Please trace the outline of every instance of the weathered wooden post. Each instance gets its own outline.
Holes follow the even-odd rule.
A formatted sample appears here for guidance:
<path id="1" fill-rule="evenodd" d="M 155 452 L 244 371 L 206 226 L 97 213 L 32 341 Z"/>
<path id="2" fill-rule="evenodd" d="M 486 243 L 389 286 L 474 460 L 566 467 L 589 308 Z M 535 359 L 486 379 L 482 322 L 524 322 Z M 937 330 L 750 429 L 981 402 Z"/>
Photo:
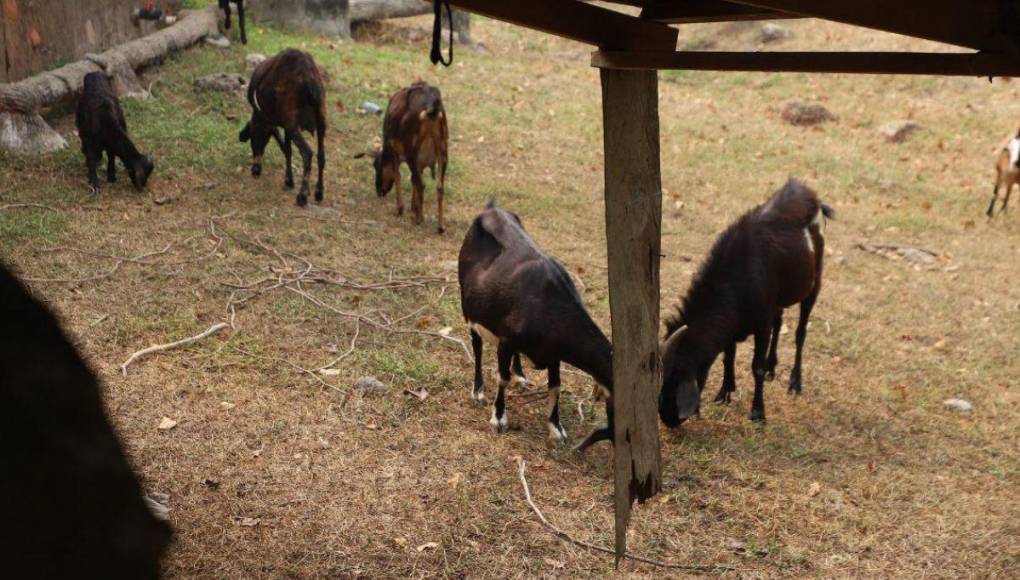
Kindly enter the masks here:
<path id="1" fill-rule="evenodd" d="M 603 103 L 605 196 L 611 317 L 612 321 L 615 441 L 615 479 L 616 557 L 617 565 L 626 552 L 626 532 L 634 499 L 645 501 L 661 489 L 660 449 L 658 434 L 657 398 L 661 383 L 661 368 L 658 339 L 659 317 L 659 272 L 661 237 L 661 190 L 657 80 L 657 71 L 601 69 Z"/>

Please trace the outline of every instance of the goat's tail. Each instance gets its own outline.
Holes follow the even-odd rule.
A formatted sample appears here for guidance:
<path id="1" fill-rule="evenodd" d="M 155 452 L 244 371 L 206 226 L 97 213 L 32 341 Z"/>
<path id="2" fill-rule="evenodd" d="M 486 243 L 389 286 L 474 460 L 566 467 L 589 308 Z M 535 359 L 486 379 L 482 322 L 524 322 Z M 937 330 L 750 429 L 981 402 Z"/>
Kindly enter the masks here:
<path id="1" fill-rule="evenodd" d="M 836 218 L 836 213 L 834 209 L 830 206 L 824 203 L 821 203 L 821 210 L 824 217 L 828 219 L 835 220 Z"/>
<path id="2" fill-rule="evenodd" d="M 303 84 L 303 89 L 307 102 L 316 106 L 320 106 L 324 104 L 324 89 L 321 83 L 314 79 L 306 79 Z"/>
<path id="3" fill-rule="evenodd" d="M 491 197 L 484 207 L 484 209 L 492 209 L 496 207 L 496 201 L 494 197 Z"/>

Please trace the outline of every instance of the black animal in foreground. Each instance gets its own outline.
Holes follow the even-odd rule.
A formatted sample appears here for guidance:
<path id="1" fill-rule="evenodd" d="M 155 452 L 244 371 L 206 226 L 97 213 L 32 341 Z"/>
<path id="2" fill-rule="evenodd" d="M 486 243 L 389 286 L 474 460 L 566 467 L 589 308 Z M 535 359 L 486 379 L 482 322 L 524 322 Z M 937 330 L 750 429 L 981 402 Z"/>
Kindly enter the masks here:
<path id="1" fill-rule="evenodd" d="M 107 75 L 102 72 L 93 72 L 85 75 L 83 91 L 76 108 L 76 124 L 88 170 L 90 187 L 94 194 L 99 192 L 98 166 L 105 151 L 107 158 L 107 181 L 113 183 L 116 179 L 116 159 L 120 158 L 133 184 L 139 191 L 143 190 L 154 167 L 153 159 L 140 153 L 130 138 L 122 109 Z"/>
<path id="2" fill-rule="evenodd" d="M 241 42 L 246 45 L 247 41 L 245 23 L 245 15 L 244 0 L 219 0 L 219 6 L 223 11 L 225 15 L 225 27 L 228 31 L 231 27 L 231 12 L 230 1 L 234 2 L 237 6 L 238 19 L 239 25 Z"/>
<path id="3" fill-rule="evenodd" d="M 776 350 L 784 308 L 800 303 L 800 313 L 796 334 L 796 353 L 788 390 L 796 395 L 801 392 L 802 351 L 809 317 L 821 287 L 824 250 L 824 218 L 833 218 L 833 210 L 821 202 L 815 192 L 792 178 L 767 202 L 746 213 L 719 236 L 674 316 L 666 321 L 667 339 L 663 348 L 663 387 L 659 402 L 659 414 L 665 425 L 673 427 L 699 411 L 701 394 L 709 369 L 720 352 L 724 353 L 724 381 L 715 401 L 727 404 L 735 390 L 734 363 L 736 344 L 752 335 L 754 339 L 753 372 L 755 383 L 751 420 L 765 421 L 763 383 L 774 377 L 777 360 Z"/>
<path id="4" fill-rule="evenodd" d="M 564 441 L 567 436 L 561 424 L 559 411 L 560 363 L 565 362 L 589 374 L 601 385 L 606 401 L 608 425 L 594 431 L 577 448 L 580 452 L 596 442 L 613 437 L 611 344 L 587 312 L 570 276 L 560 263 L 542 252 L 525 231 L 518 217 L 490 202 L 469 229 L 459 255 L 459 277 L 463 314 L 470 326 L 475 360 L 473 397 L 476 401 L 485 402 L 481 365 L 483 337 L 497 346 L 499 383 L 490 423 L 498 433 L 508 428 L 504 390 L 511 379 L 512 360 L 523 353 L 540 369 L 548 370 L 548 408 L 547 419 L 550 438 L 556 442 Z"/>
<path id="5" fill-rule="evenodd" d="M 302 130 L 315 134 L 317 138 L 317 153 L 318 175 L 315 194 L 316 202 L 323 200 L 323 175 L 325 163 L 324 139 L 326 127 L 325 90 L 319 69 L 309 54 L 293 49 L 286 49 L 262 63 L 254 70 L 248 90 L 248 101 L 252 108 L 252 116 L 239 135 L 240 142 L 250 142 L 253 155 L 252 176 L 260 177 L 262 169 L 262 157 L 269 139 L 273 138 L 284 152 L 286 167 L 285 186 L 291 189 L 294 185 L 292 166 L 292 142 L 297 145 L 303 161 L 302 182 L 296 201 L 300 207 L 307 204 L 312 157 L 312 150 L 302 134 Z M 281 138 L 280 127 L 284 131 Z"/>
<path id="6" fill-rule="evenodd" d="M 59 323 L 43 304 L 32 297 L 14 276 L 0 264 L 0 523 L 0 560 L 5 578 L 158 578 L 160 558 L 171 538 L 170 527 L 154 517 L 143 500 L 142 491 L 105 412 L 98 381 L 61 329 Z"/>

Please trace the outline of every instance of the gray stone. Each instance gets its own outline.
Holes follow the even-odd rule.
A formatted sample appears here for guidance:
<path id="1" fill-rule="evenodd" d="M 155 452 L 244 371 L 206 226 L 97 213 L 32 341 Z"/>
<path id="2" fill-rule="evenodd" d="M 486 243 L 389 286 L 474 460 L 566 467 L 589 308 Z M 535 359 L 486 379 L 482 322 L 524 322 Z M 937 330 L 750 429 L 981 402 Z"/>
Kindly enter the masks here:
<path id="1" fill-rule="evenodd" d="M 973 405 L 968 401 L 956 398 L 944 400 L 943 404 L 946 408 L 961 413 L 970 413 L 973 409 Z"/>
<path id="2" fill-rule="evenodd" d="M 785 27 L 773 22 L 767 22 L 761 26 L 758 35 L 758 41 L 764 44 L 768 44 L 785 40 L 791 37 L 790 31 Z"/>
<path id="3" fill-rule="evenodd" d="M 197 90 L 208 92 L 240 92 L 246 87 L 246 80 L 242 75 L 234 73 L 217 73 L 215 74 L 200 78 L 195 80 L 194 85 Z"/>
<path id="4" fill-rule="evenodd" d="M 226 36 L 219 34 L 214 35 L 210 35 L 205 38 L 205 43 L 212 46 L 220 48 L 228 48 L 232 45 L 230 41 Z"/>
<path id="5" fill-rule="evenodd" d="M 879 131 L 888 142 L 895 143 L 900 143 L 904 141 L 913 133 L 918 130 L 923 128 L 920 124 L 910 120 L 902 120 L 885 124 L 880 127 Z"/>
<path id="6" fill-rule="evenodd" d="M 37 114 L 0 113 L 0 148 L 28 155 L 39 155 L 56 151 L 68 146 L 66 140 L 54 130 Z"/>
<path id="7" fill-rule="evenodd" d="M 250 53 L 245 58 L 245 70 L 249 78 L 257 67 L 268 58 L 265 55 L 257 53 Z"/>
<path id="8" fill-rule="evenodd" d="M 353 384 L 354 388 L 364 393 L 380 393 L 385 392 L 387 388 L 386 385 L 373 376 L 362 376 Z"/>
<path id="9" fill-rule="evenodd" d="M 794 101 L 786 104 L 782 112 L 782 118 L 789 123 L 796 126 L 811 126 L 837 119 L 829 110 L 820 104 Z"/>

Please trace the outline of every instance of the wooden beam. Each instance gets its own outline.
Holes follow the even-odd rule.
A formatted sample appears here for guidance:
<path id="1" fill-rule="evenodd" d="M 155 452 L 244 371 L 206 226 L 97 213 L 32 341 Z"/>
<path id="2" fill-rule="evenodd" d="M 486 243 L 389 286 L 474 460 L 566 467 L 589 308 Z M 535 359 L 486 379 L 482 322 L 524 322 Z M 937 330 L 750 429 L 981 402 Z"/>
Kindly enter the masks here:
<path id="1" fill-rule="evenodd" d="M 661 194 L 657 77 L 654 71 L 602 70 L 606 223 L 613 346 L 613 406 L 614 422 L 616 555 L 618 564 L 626 550 L 626 532 L 633 500 L 645 501 L 661 490 L 660 451 L 658 433 L 657 400 L 661 384 L 661 364 L 659 354 L 659 273 L 661 234 Z"/>
<path id="2" fill-rule="evenodd" d="M 592 66 L 605 69 L 653 69 L 780 72 L 832 73 L 895 74 L 988 77 L 1007 77 L 1020 76 L 1020 56 L 984 53 L 808 52 L 737 52 L 683 51 L 668 53 L 646 53 L 607 51 L 595 51 L 592 56 Z"/>
<path id="3" fill-rule="evenodd" d="M 607 49 L 645 51 L 673 51 L 676 47 L 678 30 L 664 24 L 643 20 L 639 18 L 576 0 L 451 0 L 451 4 L 465 10 Z"/>
<path id="4" fill-rule="evenodd" d="M 641 18 L 645 19 L 674 24 L 756 20 L 794 18 L 801 18 L 800 15 L 758 8 L 721 0 L 699 0 L 671 1 L 667 0 L 648 5 L 641 13 Z"/>
<path id="5" fill-rule="evenodd" d="M 730 0 L 745 5 L 815 17 L 977 49 L 1001 52 L 1017 50 L 1017 31 L 1020 27 L 1017 17 L 1017 3 L 1012 0 L 768 0 Z"/>

